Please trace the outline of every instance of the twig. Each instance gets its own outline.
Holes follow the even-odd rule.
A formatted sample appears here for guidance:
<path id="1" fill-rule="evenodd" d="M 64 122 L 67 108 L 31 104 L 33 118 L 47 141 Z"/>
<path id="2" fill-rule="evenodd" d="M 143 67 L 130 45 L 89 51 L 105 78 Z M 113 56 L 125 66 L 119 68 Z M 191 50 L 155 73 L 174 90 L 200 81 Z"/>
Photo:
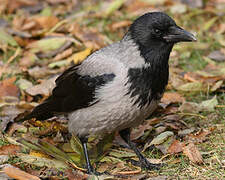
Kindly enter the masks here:
<path id="1" fill-rule="evenodd" d="M 199 117 L 203 119 L 206 119 L 206 117 L 202 115 L 191 113 L 178 113 L 176 114 L 187 116 L 194 116 Z"/>
<path id="2" fill-rule="evenodd" d="M 6 64 L 6 66 L 10 64 L 20 53 L 21 49 L 18 47 L 16 50 L 16 51 L 8 60 Z"/>
<path id="3" fill-rule="evenodd" d="M 217 105 L 214 107 L 219 108 L 225 108 L 225 105 Z"/>
<path id="4" fill-rule="evenodd" d="M 64 20 L 63 20 L 59 22 L 53 27 L 49 30 L 48 34 L 53 33 L 55 30 L 56 32 L 56 28 L 57 29 L 64 24 L 68 22 L 68 20 L 66 19 Z"/>

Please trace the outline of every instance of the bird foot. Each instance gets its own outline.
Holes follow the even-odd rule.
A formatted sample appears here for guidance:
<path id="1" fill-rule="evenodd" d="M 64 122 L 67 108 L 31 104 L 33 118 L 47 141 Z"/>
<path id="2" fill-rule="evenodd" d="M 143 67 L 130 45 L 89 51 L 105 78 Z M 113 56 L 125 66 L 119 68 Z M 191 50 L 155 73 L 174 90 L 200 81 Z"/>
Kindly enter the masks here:
<path id="1" fill-rule="evenodd" d="M 159 170 L 162 165 L 163 164 L 154 164 L 149 162 L 146 158 L 143 158 L 139 161 L 131 160 L 131 163 L 134 165 L 140 166 L 142 169 L 153 170 L 154 169 Z"/>
<path id="2" fill-rule="evenodd" d="M 90 175 L 94 175 L 99 176 L 105 173 L 96 172 L 98 171 L 94 170 L 94 169 L 91 165 L 89 168 L 88 166 L 86 173 Z"/>

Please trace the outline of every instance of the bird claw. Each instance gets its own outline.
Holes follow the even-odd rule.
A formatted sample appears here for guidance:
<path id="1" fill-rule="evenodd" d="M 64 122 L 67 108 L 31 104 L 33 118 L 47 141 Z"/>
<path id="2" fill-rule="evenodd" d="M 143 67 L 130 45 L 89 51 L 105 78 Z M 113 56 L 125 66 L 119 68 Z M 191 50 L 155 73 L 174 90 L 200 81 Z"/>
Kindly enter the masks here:
<path id="1" fill-rule="evenodd" d="M 151 163 L 145 158 L 141 159 L 140 161 L 136 161 L 131 159 L 131 163 L 136 166 L 140 166 L 142 169 L 153 170 L 154 169 L 159 170 L 162 166 L 164 164 L 155 164 Z"/>
<path id="2" fill-rule="evenodd" d="M 95 169 L 91 166 L 92 167 L 88 167 L 86 173 L 86 174 L 98 176 L 102 175 L 105 173 L 96 172 L 98 171 L 94 170 Z"/>
<path id="3" fill-rule="evenodd" d="M 141 166 L 141 168 L 151 170 L 155 170 L 153 169 L 158 170 L 159 170 L 162 165 L 163 164 L 155 164 L 151 163 L 145 158 L 146 159 L 142 159 L 140 162 Z"/>

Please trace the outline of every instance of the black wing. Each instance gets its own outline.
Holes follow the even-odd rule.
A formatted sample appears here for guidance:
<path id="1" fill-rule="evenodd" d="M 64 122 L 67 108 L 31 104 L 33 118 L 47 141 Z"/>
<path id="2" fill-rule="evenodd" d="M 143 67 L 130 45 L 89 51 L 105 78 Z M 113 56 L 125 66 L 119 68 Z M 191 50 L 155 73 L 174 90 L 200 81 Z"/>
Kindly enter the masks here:
<path id="1" fill-rule="evenodd" d="M 93 77 L 86 75 L 82 76 L 77 73 L 78 66 L 73 66 L 68 69 L 60 76 L 56 80 L 56 87 L 52 90 L 52 95 L 41 104 L 34 108 L 34 109 L 25 119 L 35 118 L 41 120 L 47 119 L 54 116 L 57 113 L 61 113 L 70 112 L 78 109 L 87 107 L 93 102 L 98 101 L 95 98 L 95 90 L 101 86 L 102 86 L 108 82 L 113 80 L 115 76 L 113 73 L 100 75 Z"/>

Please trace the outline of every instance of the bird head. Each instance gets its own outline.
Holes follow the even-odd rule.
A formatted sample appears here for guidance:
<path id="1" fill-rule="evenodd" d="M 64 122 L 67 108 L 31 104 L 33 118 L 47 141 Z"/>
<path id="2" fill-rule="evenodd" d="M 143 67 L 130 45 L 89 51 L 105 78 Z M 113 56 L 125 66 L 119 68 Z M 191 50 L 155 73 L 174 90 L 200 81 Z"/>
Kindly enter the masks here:
<path id="1" fill-rule="evenodd" d="M 129 30 L 131 34 L 132 39 L 134 39 L 136 43 L 147 48 L 148 47 L 153 47 L 152 44 L 155 47 L 162 47 L 166 45 L 170 46 L 175 44 L 175 43 L 187 41 L 196 41 L 196 39 L 194 35 L 178 26 L 173 19 L 166 14 L 162 12 L 150 12 L 152 13 L 147 13 L 135 20 L 133 24 L 131 26 Z"/>

